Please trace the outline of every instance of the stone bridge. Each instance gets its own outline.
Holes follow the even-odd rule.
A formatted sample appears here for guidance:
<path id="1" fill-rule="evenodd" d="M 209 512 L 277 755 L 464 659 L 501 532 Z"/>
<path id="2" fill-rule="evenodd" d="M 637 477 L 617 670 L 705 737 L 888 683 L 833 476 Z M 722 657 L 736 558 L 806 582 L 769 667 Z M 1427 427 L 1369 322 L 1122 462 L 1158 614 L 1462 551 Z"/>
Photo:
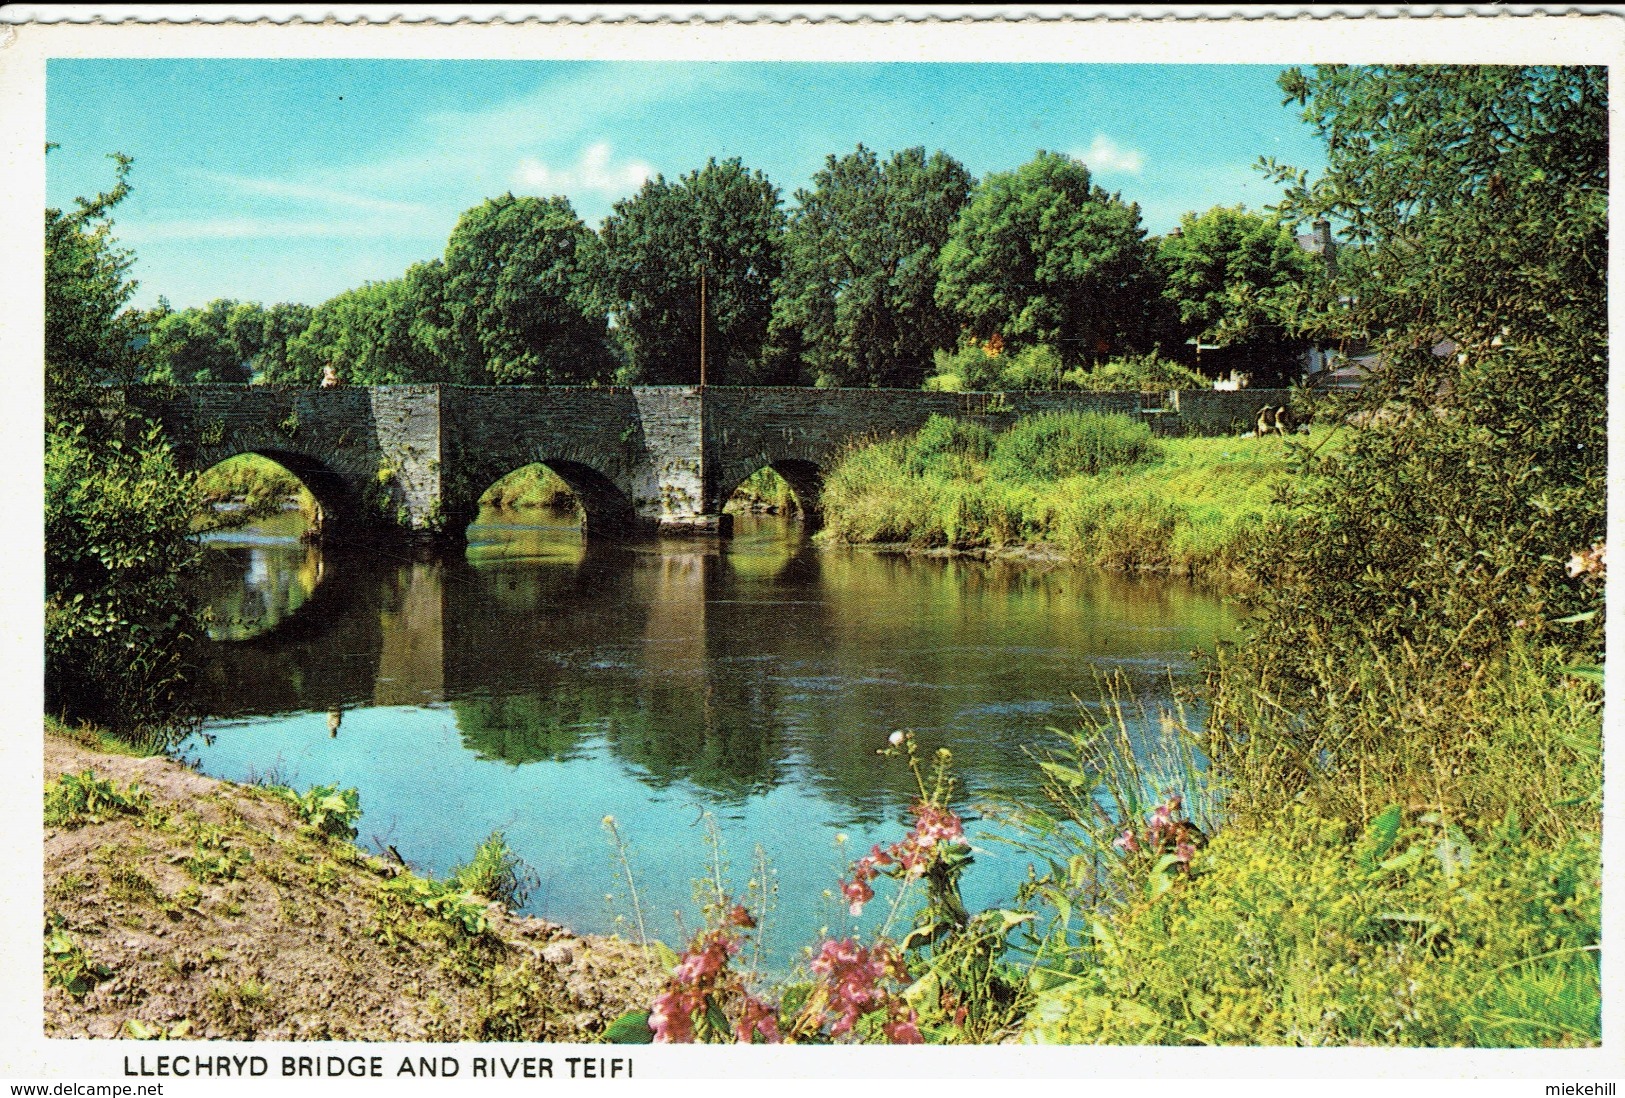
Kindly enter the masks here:
<path id="1" fill-rule="evenodd" d="M 1161 435 L 1234 433 L 1249 426 L 1261 406 L 1287 403 L 1286 390 L 1186 391 L 1173 393 L 1053 392 L 962 394 L 900 390 L 720 387 L 482 387 L 439 385 L 317 388 L 282 384 L 125 387 L 122 398 L 162 423 L 182 466 L 200 471 L 230 457 L 251 452 L 273 459 L 301 478 L 321 505 L 323 537 L 349 537 L 389 530 L 460 537 L 477 512 L 479 498 L 497 479 L 527 464 L 543 462 L 567 483 L 581 503 L 590 536 L 659 533 L 727 534 L 730 522 L 722 510 L 739 483 L 766 466 L 783 476 L 807 512 L 815 512 L 822 475 L 851 442 L 915 431 L 932 414 L 977 419 L 996 431 L 1024 415 L 1048 411 L 1103 411 L 1143 418 Z"/>

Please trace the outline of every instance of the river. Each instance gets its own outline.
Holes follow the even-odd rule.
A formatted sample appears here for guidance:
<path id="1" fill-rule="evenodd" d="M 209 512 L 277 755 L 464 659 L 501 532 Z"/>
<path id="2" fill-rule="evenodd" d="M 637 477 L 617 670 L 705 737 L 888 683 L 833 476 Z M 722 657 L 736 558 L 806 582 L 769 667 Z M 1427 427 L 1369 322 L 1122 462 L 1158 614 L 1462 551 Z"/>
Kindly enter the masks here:
<path id="1" fill-rule="evenodd" d="M 950 748 L 963 804 L 1035 794 L 1031 750 L 1053 741 L 1048 726 L 1076 727 L 1079 704 L 1096 705 L 1099 676 L 1119 671 L 1152 714 L 1193 674 L 1191 650 L 1211 645 L 1232 623 L 1222 602 L 1179 582 L 1129 578 L 1067 567 L 893 556 L 812 546 L 794 521 L 742 515 L 730 542 L 583 543 L 578 529 L 546 511 L 523 516 L 487 511 L 471 530 L 468 552 L 443 557 L 320 552 L 298 542 L 296 514 L 208 538 L 214 636 L 195 699 L 209 718 L 181 752 L 219 778 L 357 787 L 364 812 L 357 841 L 376 850 L 392 845 L 420 871 L 443 874 L 497 829 L 537 874 L 526 911 L 585 932 L 647 933 L 680 946 L 698 923 L 694 883 L 718 863 L 734 893 L 772 892 L 772 917 L 762 929 L 771 967 L 788 967 L 823 928 L 842 934 L 855 925 L 837 898 L 837 882 L 853 857 L 903 836 L 914 791 L 904 763 L 876 755 L 893 730 L 912 729 L 923 751 Z M 1026 857 L 971 824 L 977 859 L 963 881 L 971 909 L 1006 902 L 1027 873 Z M 629 887 L 604 819 L 613 816 L 633 872 Z M 857 925 L 872 930 L 879 903 Z"/>

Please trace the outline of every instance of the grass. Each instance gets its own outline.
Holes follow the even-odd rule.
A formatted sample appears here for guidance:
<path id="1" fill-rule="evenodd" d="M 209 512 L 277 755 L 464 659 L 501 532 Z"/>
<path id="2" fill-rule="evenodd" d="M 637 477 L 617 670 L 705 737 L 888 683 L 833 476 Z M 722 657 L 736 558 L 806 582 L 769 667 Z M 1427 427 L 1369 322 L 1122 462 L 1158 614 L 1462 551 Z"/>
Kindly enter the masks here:
<path id="1" fill-rule="evenodd" d="M 1032 830 L 1052 840 L 1048 874 L 1029 889 L 1050 914 L 1050 927 L 1035 948 L 1026 1040 L 1075 1043 L 1588 1047 L 1600 1039 L 1600 691 L 1566 673 L 1561 652 L 1513 647 L 1496 660 L 1470 667 L 1409 664 L 1403 652 L 1347 651 L 1325 678 L 1343 690 L 1330 727 L 1308 731 L 1255 692 L 1243 707 L 1219 670 L 1203 747 L 1220 761 L 1207 789 L 1225 821 L 1185 874 L 1157 881 L 1154 866 L 1108 849 L 1106 835 L 1144 810 L 1122 794 L 1145 786 L 1141 760 L 1089 730 L 1072 738 L 1076 757 L 1047 759 L 1046 805 L 1033 811 Z M 1283 758 L 1315 758 L 1318 771 L 1292 787 L 1282 787 Z"/>
<path id="2" fill-rule="evenodd" d="M 1292 474 L 1293 452 L 1278 438 L 1201 438 L 1153 440 L 1129 430 L 1139 425 L 1118 416 L 1034 416 L 996 437 L 973 425 L 950 430 L 930 424 L 915 438 L 868 443 L 849 450 L 827 479 L 823 498 L 826 538 L 847 543 L 902 543 L 915 548 L 992 549 L 1044 545 L 1082 562 L 1110 569 L 1227 577 L 1237 576 L 1273 505 L 1276 489 Z M 1122 421 L 1104 430 L 1089 431 L 1077 420 Z M 1312 446 L 1323 442 L 1329 433 L 1321 429 L 1306 441 Z M 1109 433 L 1110 446 L 1096 441 Z"/>
<path id="3" fill-rule="evenodd" d="M 526 508 L 576 508 L 576 498 L 564 481 L 546 465 L 536 463 L 515 470 L 494 483 L 481 497 L 479 506 L 507 510 Z"/>
<path id="4" fill-rule="evenodd" d="M 302 482 L 292 473 L 276 462 L 256 454 L 240 454 L 218 464 L 201 474 L 198 481 L 199 512 L 193 523 L 194 531 L 229 529 L 279 513 L 289 501 L 294 502 L 308 521 L 314 521 L 319 512 L 315 499 Z M 213 505 L 235 501 L 241 506 L 229 511 L 217 511 Z"/>

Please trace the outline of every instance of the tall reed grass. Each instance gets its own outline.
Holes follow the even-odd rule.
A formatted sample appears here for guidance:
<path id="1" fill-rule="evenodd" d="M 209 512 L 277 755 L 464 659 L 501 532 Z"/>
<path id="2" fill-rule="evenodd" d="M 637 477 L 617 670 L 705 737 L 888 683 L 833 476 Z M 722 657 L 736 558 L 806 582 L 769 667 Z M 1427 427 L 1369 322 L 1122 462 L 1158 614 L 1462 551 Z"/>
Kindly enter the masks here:
<path id="1" fill-rule="evenodd" d="M 994 549 L 1044 544 L 1080 561 L 1108 568 L 1223 577 L 1237 574 L 1274 504 L 1275 490 L 1291 476 L 1294 444 L 1275 438 L 1152 439 L 1143 426 L 1123 417 L 1086 414 L 1033 416 L 996 435 L 974 423 L 934 418 L 913 438 L 872 442 L 850 448 L 826 480 L 823 499 L 826 537 L 843 543 L 901 543 L 915 548 Z M 1308 439 L 1310 446 L 1326 440 L 1323 429 Z"/>

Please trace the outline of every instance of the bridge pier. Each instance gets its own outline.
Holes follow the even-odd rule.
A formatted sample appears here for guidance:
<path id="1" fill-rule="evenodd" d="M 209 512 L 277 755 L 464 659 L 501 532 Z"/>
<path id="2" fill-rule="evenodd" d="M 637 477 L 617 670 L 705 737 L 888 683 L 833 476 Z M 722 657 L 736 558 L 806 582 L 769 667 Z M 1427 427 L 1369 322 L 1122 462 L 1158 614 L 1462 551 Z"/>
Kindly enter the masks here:
<path id="1" fill-rule="evenodd" d="M 731 514 L 723 511 L 689 516 L 662 518 L 656 529 L 661 536 L 728 538 L 732 536 L 734 519 Z"/>

